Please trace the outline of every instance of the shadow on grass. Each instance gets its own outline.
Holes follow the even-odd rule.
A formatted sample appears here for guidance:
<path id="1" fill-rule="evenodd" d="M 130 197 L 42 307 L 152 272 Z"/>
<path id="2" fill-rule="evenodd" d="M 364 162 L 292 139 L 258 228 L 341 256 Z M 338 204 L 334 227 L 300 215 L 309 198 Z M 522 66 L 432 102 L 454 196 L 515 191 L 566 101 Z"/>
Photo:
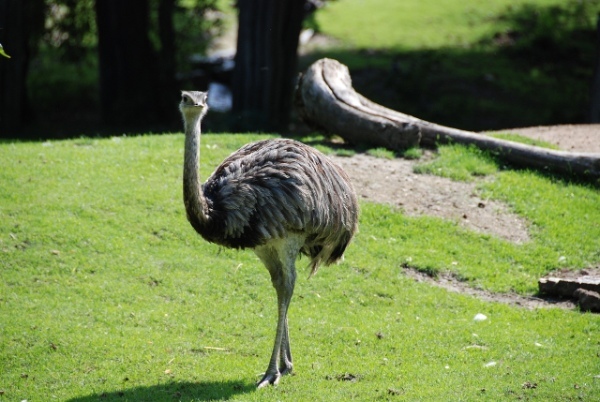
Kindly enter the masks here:
<path id="1" fill-rule="evenodd" d="M 349 67 L 355 89 L 366 97 L 389 108 L 440 124 L 473 131 L 495 130 L 514 127 L 588 122 L 592 77 L 597 57 L 598 47 L 595 23 L 600 5 L 600 0 L 585 1 L 569 0 L 562 4 L 545 6 L 528 4 L 510 6 L 496 15 L 490 15 L 488 19 L 496 23 L 496 30 L 474 42 L 434 49 L 405 50 L 401 45 L 388 49 L 332 49 L 305 55 L 301 64 L 302 70 L 318 58 L 327 57 L 336 59 Z"/>
<path id="2" fill-rule="evenodd" d="M 181 383 L 176 382 L 146 387 L 141 387 L 126 389 L 121 391 L 107 392 L 69 399 L 67 402 L 78 402 L 137 401 L 167 402 L 178 401 L 224 401 L 229 400 L 240 394 L 253 392 L 256 388 L 255 384 L 251 384 L 238 381 L 224 381 L 222 382 L 207 382 L 191 383 L 187 382 Z"/>
<path id="3" fill-rule="evenodd" d="M 458 48 L 446 48 L 431 50 L 374 50 L 334 49 L 307 54 L 302 59 L 301 68 L 305 69 L 313 62 L 323 57 L 335 59 L 349 67 L 353 87 L 365 97 L 388 108 L 439 124 L 472 131 L 498 130 L 515 127 L 562 124 L 586 123 L 589 106 L 593 64 L 574 66 L 566 62 L 555 63 L 545 60 L 532 60 L 524 56 L 488 47 L 482 45 L 464 49 Z"/>

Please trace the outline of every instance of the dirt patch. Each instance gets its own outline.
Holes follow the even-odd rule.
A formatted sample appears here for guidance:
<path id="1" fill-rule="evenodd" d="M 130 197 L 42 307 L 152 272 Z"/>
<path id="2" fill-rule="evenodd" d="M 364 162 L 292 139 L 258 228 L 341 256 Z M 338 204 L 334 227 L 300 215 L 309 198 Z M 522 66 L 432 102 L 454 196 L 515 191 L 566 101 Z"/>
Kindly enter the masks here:
<path id="1" fill-rule="evenodd" d="M 574 298 L 563 298 L 556 296 L 543 295 L 529 296 L 524 296 L 514 293 L 495 293 L 480 289 L 471 287 L 468 283 L 460 280 L 457 276 L 450 272 L 443 272 L 435 277 L 410 267 L 405 267 L 404 271 L 407 276 L 418 282 L 422 282 L 443 288 L 449 291 L 459 293 L 470 295 L 479 299 L 490 302 L 497 302 L 516 306 L 528 309 L 533 309 L 551 307 L 556 307 L 566 309 L 573 309 L 577 306 Z M 584 277 L 600 277 L 600 266 L 577 270 L 571 270 L 563 269 L 550 273 L 545 277 L 558 277 L 566 279 L 576 279 Z"/>
<path id="2" fill-rule="evenodd" d="M 513 213 L 507 205 L 501 202 L 482 198 L 477 189 L 478 182 L 465 183 L 431 175 L 413 173 L 416 161 L 396 158 L 392 160 L 373 157 L 365 154 L 358 154 L 351 157 L 334 157 L 332 158 L 348 172 L 360 197 L 365 200 L 393 205 L 399 207 L 409 216 L 429 215 L 451 220 L 465 227 L 481 233 L 486 233 L 516 243 L 523 243 L 529 240 L 528 223 L 521 217 Z M 555 144 L 565 150 L 580 152 L 600 152 L 600 125 L 563 125 L 559 126 L 535 127 L 504 130 Z"/>
<path id="3" fill-rule="evenodd" d="M 353 182 L 359 197 L 368 201 L 390 204 L 400 208 L 409 216 L 429 215 L 453 221 L 464 227 L 517 243 L 522 243 L 529 240 L 526 221 L 514 213 L 504 203 L 480 197 L 476 188 L 477 182 L 459 182 L 433 175 L 417 174 L 412 171 L 416 161 L 396 158 L 392 160 L 378 158 L 364 154 L 359 154 L 352 157 L 333 157 L 334 160 L 346 170 Z"/>
<path id="4" fill-rule="evenodd" d="M 587 125 L 568 125 L 542 126 L 501 130 L 504 132 L 510 132 L 551 143 L 563 150 L 577 152 L 600 153 L 600 124 L 589 124 Z"/>
<path id="5" fill-rule="evenodd" d="M 520 307 L 532 310 L 535 309 L 549 307 L 556 307 L 566 309 L 573 309 L 577 306 L 572 299 L 568 299 L 546 296 L 524 296 L 514 293 L 496 293 L 472 287 L 467 283 L 459 280 L 452 272 L 443 272 L 435 277 L 429 275 L 412 268 L 405 268 L 404 272 L 409 277 L 418 282 L 424 282 L 447 290 L 452 292 L 470 295 L 484 301 L 502 303 Z"/>
<path id="6" fill-rule="evenodd" d="M 457 182 L 436 176 L 413 173 L 413 168 L 417 161 L 402 159 L 387 160 L 363 154 L 359 154 L 351 157 L 333 157 L 349 174 L 360 197 L 365 200 L 393 205 L 400 208 L 409 216 L 429 215 L 451 220 L 467 228 L 517 243 L 529 241 L 528 222 L 510 211 L 508 206 L 500 202 L 482 198 L 476 189 L 478 182 L 469 183 Z M 524 296 L 512 293 L 506 294 L 498 294 L 474 288 L 459 280 L 451 273 L 443 273 L 434 278 L 413 269 L 407 268 L 406 274 L 417 281 L 430 283 L 448 290 L 471 295 L 487 301 L 500 302 L 531 309 L 552 306 L 569 309 L 573 309 L 575 305 L 574 301 L 548 297 Z M 562 149 L 577 152 L 600 152 L 600 125 L 568 125 L 564 126 L 538 127 L 504 130 L 556 144 Z M 600 275 L 600 266 L 580 271 L 561 271 L 550 275 L 566 277 L 576 277 L 588 274 Z"/>

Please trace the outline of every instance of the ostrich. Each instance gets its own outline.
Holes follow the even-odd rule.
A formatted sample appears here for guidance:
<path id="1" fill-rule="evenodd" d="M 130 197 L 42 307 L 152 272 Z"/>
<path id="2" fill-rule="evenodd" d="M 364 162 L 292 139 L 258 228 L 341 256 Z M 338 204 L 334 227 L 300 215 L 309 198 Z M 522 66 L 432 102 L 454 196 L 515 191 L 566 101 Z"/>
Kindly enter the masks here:
<path id="1" fill-rule="evenodd" d="M 206 92 L 182 91 L 180 107 L 185 129 L 185 141 L 183 183 L 184 202 L 188 219 L 193 228 L 207 241 L 231 248 L 252 248 L 269 272 L 277 295 L 278 317 L 274 346 L 266 372 L 257 384 L 259 388 L 279 382 L 281 376 L 292 372 L 292 360 L 288 328 L 287 314 L 296 279 L 295 261 L 301 253 L 310 258 L 310 275 L 315 274 L 321 263 L 328 265 L 341 259 L 346 248 L 357 229 L 358 207 L 355 193 L 346 173 L 317 150 L 299 142 L 287 139 L 273 139 L 260 141 L 246 145 L 226 158 L 202 186 L 199 173 L 201 122 L 208 109 Z"/>

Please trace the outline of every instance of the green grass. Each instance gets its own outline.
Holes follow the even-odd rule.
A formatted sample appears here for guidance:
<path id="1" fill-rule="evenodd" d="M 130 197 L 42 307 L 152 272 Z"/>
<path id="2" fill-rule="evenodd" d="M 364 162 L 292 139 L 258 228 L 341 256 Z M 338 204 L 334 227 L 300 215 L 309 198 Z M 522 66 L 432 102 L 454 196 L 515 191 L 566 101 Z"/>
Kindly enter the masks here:
<path id="1" fill-rule="evenodd" d="M 406 1 L 384 0 L 340 0 L 328 3 L 326 7 L 316 15 L 316 23 L 324 33 L 341 39 L 349 45 L 357 48 L 414 50 L 419 49 L 433 49 L 450 46 L 457 47 L 469 46 L 498 29 L 498 22 L 492 18 L 510 6 L 515 7 L 520 4 L 530 3 L 540 7 L 561 4 L 561 0 L 498 0 L 487 2 L 484 7 L 478 0 L 410 0 Z M 362 30 L 358 27 L 370 27 Z"/>
<path id="2" fill-rule="evenodd" d="M 402 156 L 403 158 L 412 160 L 416 160 L 420 159 L 423 155 L 423 151 L 422 149 L 417 147 L 413 147 L 403 151 Z"/>
<path id="3" fill-rule="evenodd" d="M 360 231 L 341 264 L 321 269 L 310 281 L 301 273 L 290 313 L 290 328 L 297 375 L 283 379 L 279 386 L 255 392 L 253 384 L 266 366 L 275 330 L 275 296 L 266 271 L 252 252 L 221 249 L 200 239 L 186 221 L 181 196 L 182 134 L 38 143 L 0 143 L 0 401 L 113 401 L 422 400 L 594 400 L 600 393 L 600 367 L 598 363 L 600 320 L 596 315 L 553 309 L 533 311 L 478 300 L 412 281 L 402 273 L 405 262 L 425 271 L 452 270 L 473 285 L 492 290 L 534 293 L 538 275 L 560 267 L 580 268 L 600 262 L 599 190 L 527 172 L 503 170 L 490 173 L 494 179 L 481 185 L 483 194 L 506 201 L 532 224 L 532 243 L 517 245 L 466 230 L 438 218 L 409 218 L 389 206 L 362 203 Z M 243 144 L 265 135 L 204 135 L 201 174 L 206 178 L 219 161 Z M 477 312 L 490 318 L 480 323 L 472 321 Z"/>
<path id="4" fill-rule="evenodd" d="M 493 137 L 514 142 L 545 148 L 557 150 L 561 148 L 553 144 L 546 141 L 538 140 L 533 138 L 527 137 L 509 132 L 498 132 L 496 133 L 490 133 L 489 135 L 493 136 Z"/>
<path id="5" fill-rule="evenodd" d="M 440 157 L 428 162 L 422 163 L 415 166 L 414 170 L 416 173 L 433 174 L 461 181 L 472 181 L 477 177 L 489 175 L 497 172 L 498 166 L 493 157 L 484 151 L 479 150 L 475 147 L 455 146 L 441 146 L 438 150 Z"/>
<path id="6" fill-rule="evenodd" d="M 366 153 L 369 155 L 379 158 L 386 159 L 390 160 L 395 158 L 396 156 L 395 152 L 387 149 L 385 148 L 371 148 L 373 149 L 368 149 Z"/>
<path id="7" fill-rule="evenodd" d="M 416 160 L 420 159 L 423 155 L 423 150 L 417 147 L 410 148 L 400 153 L 383 148 L 371 148 L 366 150 L 367 154 L 378 158 L 391 160 L 399 156 L 403 158 L 412 160 Z"/>
<path id="8" fill-rule="evenodd" d="M 411 160 L 416 160 L 420 159 L 423 155 L 423 149 L 416 147 L 410 148 L 400 153 L 383 148 L 371 148 L 366 150 L 366 154 L 379 158 L 391 160 L 399 156 L 400 157 Z"/>

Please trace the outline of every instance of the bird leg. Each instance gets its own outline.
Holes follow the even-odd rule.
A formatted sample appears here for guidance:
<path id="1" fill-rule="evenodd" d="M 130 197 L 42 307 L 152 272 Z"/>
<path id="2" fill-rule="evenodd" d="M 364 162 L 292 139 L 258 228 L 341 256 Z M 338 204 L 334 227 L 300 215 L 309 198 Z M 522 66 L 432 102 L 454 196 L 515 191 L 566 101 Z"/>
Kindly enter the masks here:
<path id="1" fill-rule="evenodd" d="M 275 248 L 255 250 L 256 253 L 265 264 L 271 275 L 272 283 L 277 293 L 278 309 L 278 319 L 275 340 L 269 364 L 263 378 L 258 382 L 257 387 L 261 388 L 270 384 L 274 385 L 278 383 L 282 375 L 289 374 L 293 368 L 287 319 L 287 313 L 294 289 L 296 276 L 295 267 L 295 258 L 297 254 L 297 248 L 294 252 L 289 248 L 283 246 L 283 250 Z"/>
<path id="2" fill-rule="evenodd" d="M 287 313 L 293 292 L 295 277 L 295 273 L 288 275 L 284 274 L 284 270 L 279 270 L 271 273 L 273 285 L 276 289 L 278 302 L 278 320 L 274 346 L 267 370 L 260 382 L 256 385 L 260 388 L 270 384 L 276 385 L 282 375 L 290 373 L 292 369 L 292 362 L 287 321 Z"/>
<path id="3" fill-rule="evenodd" d="M 293 368 L 289 336 L 287 316 L 285 320 L 285 325 L 284 332 L 280 349 L 279 371 L 281 375 L 291 374 Z"/>

